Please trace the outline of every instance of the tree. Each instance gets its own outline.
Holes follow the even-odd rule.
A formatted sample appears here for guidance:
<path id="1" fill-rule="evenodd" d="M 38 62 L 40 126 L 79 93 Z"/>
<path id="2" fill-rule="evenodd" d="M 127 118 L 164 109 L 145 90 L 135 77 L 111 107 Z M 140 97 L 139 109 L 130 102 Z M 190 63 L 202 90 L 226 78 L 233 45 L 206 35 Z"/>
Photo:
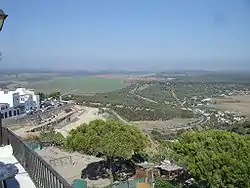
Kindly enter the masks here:
<path id="1" fill-rule="evenodd" d="M 54 92 L 50 94 L 49 93 L 49 97 L 53 98 L 54 99 L 59 99 L 61 94 L 61 92 L 59 91 L 55 91 L 57 92 Z"/>
<path id="2" fill-rule="evenodd" d="M 154 187 L 157 188 L 178 188 L 179 186 L 172 185 L 171 183 L 167 181 L 162 179 L 159 179 L 155 181 L 155 183 Z"/>
<path id="3" fill-rule="evenodd" d="M 38 92 L 37 94 L 38 94 L 40 98 L 40 102 L 46 99 L 46 95 L 42 92 Z"/>
<path id="4" fill-rule="evenodd" d="M 174 152 L 173 157 L 181 163 L 187 166 L 190 173 L 198 182 L 203 183 L 208 187 L 250 187 L 250 136 L 245 136 L 239 135 L 235 133 L 223 131 L 215 130 L 208 130 L 210 131 L 191 132 L 187 132 L 183 134 L 179 137 L 178 142 L 174 142 L 172 147 Z"/>
<path id="5" fill-rule="evenodd" d="M 65 139 L 63 135 L 61 133 L 57 132 L 54 130 L 51 130 L 47 131 L 41 131 L 41 133 L 39 135 L 31 136 L 27 139 L 30 140 L 37 142 L 45 142 L 43 141 L 53 142 L 56 146 L 63 147 L 65 143 Z"/>
<path id="6" fill-rule="evenodd" d="M 96 120 L 92 121 L 88 124 L 83 124 L 75 129 L 71 130 L 70 134 L 66 139 L 66 146 L 72 150 L 83 151 L 87 153 L 96 154 L 101 154 L 107 157 L 107 161 L 109 165 L 109 172 L 111 183 L 113 183 L 113 169 L 112 171 L 113 163 L 115 158 L 119 158 L 130 159 L 134 154 L 142 152 L 146 148 L 147 144 L 147 140 L 146 136 L 142 134 L 140 130 L 134 126 L 125 124 L 120 121 L 111 119 L 112 120 Z"/>
<path id="7" fill-rule="evenodd" d="M 65 142 L 65 138 L 64 137 L 61 133 L 55 131 L 55 130 L 51 130 L 46 132 L 44 131 L 42 131 L 39 136 L 39 140 L 42 141 L 48 141 L 55 142 L 53 143 L 57 146 L 63 146 Z"/>

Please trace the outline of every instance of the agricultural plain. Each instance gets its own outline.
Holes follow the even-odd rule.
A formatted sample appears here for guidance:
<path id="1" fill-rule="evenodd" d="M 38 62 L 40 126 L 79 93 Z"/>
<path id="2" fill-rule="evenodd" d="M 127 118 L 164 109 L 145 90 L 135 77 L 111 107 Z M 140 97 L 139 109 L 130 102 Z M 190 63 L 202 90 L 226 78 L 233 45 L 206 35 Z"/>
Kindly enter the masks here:
<path id="1" fill-rule="evenodd" d="M 221 102 L 214 105 L 214 107 L 223 111 L 229 111 L 238 113 L 246 116 L 250 118 L 250 95 L 238 95 L 236 96 L 231 96 L 232 101 L 221 101 Z M 237 102 L 232 102 L 235 101 Z"/>
<path id="2" fill-rule="evenodd" d="M 119 89 L 123 88 L 126 84 L 124 83 L 122 78 L 103 78 L 95 76 L 79 76 L 75 77 L 56 77 L 50 80 L 41 81 L 28 84 L 29 87 L 34 89 L 39 92 L 39 91 L 47 93 L 55 92 L 53 91 L 58 90 L 64 93 L 72 91 L 75 91 L 71 93 L 74 94 L 81 94 L 96 93 L 113 91 Z"/>

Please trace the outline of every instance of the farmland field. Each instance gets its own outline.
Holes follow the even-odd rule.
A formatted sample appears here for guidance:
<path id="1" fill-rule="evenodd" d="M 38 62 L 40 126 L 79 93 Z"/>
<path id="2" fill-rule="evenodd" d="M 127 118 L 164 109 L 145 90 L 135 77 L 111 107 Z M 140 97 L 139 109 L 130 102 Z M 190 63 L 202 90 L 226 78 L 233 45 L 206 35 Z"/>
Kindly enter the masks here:
<path id="1" fill-rule="evenodd" d="M 121 78 L 103 78 L 92 76 L 81 76 L 77 77 L 56 77 L 50 80 L 38 82 L 29 83 L 27 87 L 33 88 L 37 91 L 48 93 L 53 92 L 57 89 L 63 93 L 67 92 L 78 89 L 72 94 L 85 94 L 92 93 L 107 92 L 119 89 L 125 86 L 127 86 L 126 85 Z"/>
<path id="2" fill-rule="evenodd" d="M 164 121 L 134 121 L 133 123 L 139 128 L 145 131 L 150 132 L 155 129 L 161 132 L 166 132 L 171 129 L 182 127 L 188 126 L 186 125 L 189 123 L 191 123 L 196 121 L 199 119 L 192 118 L 184 119 L 186 118 L 178 119 L 180 118 L 175 118 L 170 120 Z"/>
<path id="3" fill-rule="evenodd" d="M 248 117 L 250 117 L 250 110 L 249 112 L 250 106 L 250 95 L 246 95 L 242 96 L 238 95 L 239 96 L 232 96 L 232 99 L 238 101 L 234 103 L 232 102 L 230 102 L 218 103 L 212 106 L 214 107 L 221 110 L 226 111 L 230 111 L 235 112 L 240 114 L 245 115 Z"/>

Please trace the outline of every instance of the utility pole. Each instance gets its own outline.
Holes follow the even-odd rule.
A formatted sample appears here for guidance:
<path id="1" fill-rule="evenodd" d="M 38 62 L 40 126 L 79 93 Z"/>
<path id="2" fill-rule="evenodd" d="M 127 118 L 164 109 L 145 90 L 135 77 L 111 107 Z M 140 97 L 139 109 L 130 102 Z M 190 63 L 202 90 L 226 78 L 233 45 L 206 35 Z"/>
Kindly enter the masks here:
<path id="1" fill-rule="evenodd" d="M 4 23 L 4 22 L 7 17 L 7 16 L 1 8 L 0 10 L 0 32 L 2 30 Z M 0 148 L 3 144 L 3 139 L 2 124 L 2 118 L 3 120 L 1 110 L 0 112 Z M 0 55 L 1 57 L 1 52 Z"/>
<path id="2" fill-rule="evenodd" d="M 3 138 L 2 125 L 2 114 L 0 111 L 0 148 L 3 144 Z"/>

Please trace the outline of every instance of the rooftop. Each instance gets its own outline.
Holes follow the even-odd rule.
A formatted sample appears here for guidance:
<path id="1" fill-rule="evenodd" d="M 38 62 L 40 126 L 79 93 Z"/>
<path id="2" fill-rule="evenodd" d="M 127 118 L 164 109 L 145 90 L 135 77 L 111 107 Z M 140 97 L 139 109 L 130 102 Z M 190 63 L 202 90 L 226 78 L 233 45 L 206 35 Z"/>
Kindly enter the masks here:
<path id="1" fill-rule="evenodd" d="M 171 161 L 165 160 L 161 165 L 157 166 L 159 168 L 163 170 L 170 171 L 182 170 L 183 168 L 175 164 L 170 162 Z"/>

